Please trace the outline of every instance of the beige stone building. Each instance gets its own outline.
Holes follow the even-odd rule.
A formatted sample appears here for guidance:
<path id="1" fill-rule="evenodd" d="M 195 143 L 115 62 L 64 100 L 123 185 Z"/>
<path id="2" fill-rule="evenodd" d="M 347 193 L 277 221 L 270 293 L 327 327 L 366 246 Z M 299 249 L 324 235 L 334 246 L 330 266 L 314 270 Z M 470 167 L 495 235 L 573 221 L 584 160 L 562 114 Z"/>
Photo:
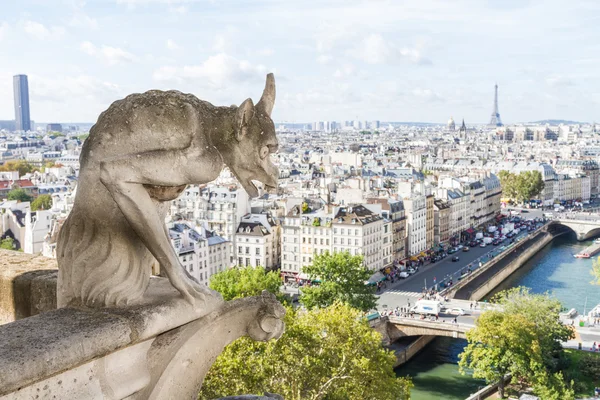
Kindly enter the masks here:
<path id="1" fill-rule="evenodd" d="M 426 197 L 426 248 L 431 249 L 434 245 L 434 195 L 429 191 Z"/>
<path id="2" fill-rule="evenodd" d="M 434 202 L 434 241 L 436 245 L 440 243 L 444 243 L 448 241 L 451 235 L 450 222 L 450 205 L 445 201 L 437 198 Z"/>

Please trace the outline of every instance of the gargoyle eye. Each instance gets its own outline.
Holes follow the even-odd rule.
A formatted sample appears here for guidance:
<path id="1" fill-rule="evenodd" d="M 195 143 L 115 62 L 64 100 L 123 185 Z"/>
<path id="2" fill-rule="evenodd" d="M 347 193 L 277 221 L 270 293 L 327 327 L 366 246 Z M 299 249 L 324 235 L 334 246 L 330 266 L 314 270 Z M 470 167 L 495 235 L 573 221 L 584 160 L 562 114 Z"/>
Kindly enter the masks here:
<path id="1" fill-rule="evenodd" d="M 268 146 L 263 146 L 261 149 L 259 154 L 260 158 L 264 160 L 270 153 L 270 150 Z"/>

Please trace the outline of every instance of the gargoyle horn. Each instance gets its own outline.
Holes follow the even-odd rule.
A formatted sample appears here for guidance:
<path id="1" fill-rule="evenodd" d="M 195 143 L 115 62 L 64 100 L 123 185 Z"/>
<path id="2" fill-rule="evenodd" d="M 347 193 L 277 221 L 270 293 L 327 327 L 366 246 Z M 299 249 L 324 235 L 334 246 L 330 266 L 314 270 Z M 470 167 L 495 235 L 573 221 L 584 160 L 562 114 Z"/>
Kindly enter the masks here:
<path id="1" fill-rule="evenodd" d="M 271 117 L 271 113 L 274 106 L 276 91 L 275 86 L 274 73 L 269 73 L 266 78 L 266 82 L 264 91 L 261 98 L 256 106 L 263 109 Z"/>

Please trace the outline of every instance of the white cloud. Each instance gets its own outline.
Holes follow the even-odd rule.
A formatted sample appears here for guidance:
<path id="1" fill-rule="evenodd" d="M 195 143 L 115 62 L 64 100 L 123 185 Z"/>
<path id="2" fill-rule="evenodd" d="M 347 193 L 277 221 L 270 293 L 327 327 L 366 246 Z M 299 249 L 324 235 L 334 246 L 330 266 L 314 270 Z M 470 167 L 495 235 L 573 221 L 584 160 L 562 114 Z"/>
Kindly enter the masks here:
<path id="1" fill-rule="evenodd" d="M 98 28 L 98 23 L 96 19 L 91 17 L 85 13 L 81 12 L 76 12 L 72 17 L 69 23 L 70 26 L 75 27 L 82 27 L 92 29 L 94 30 Z"/>
<path id="2" fill-rule="evenodd" d="M 22 21 L 22 27 L 25 32 L 29 35 L 39 40 L 59 39 L 61 37 L 65 34 L 65 28 L 58 26 L 46 27 L 46 26 L 38 22 L 30 20 Z"/>
<path id="3" fill-rule="evenodd" d="M 99 47 L 88 41 L 82 43 L 80 47 L 82 51 L 91 56 L 101 59 L 109 65 L 115 65 L 124 62 L 132 62 L 136 60 L 136 57 L 132 54 L 120 48 L 104 45 Z"/>
<path id="4" fill-rule="evenodd" d="M 170 66 L 166 66 L 159 68 L 154 72 L 153 77 L 156 81 L 167 82 L 176 82 L 181 83 L 187 81 L 196 81 L 217 88 L 232 84 L 246 81 L 250 78 L 257 76 L 263 76 L 266 72 L 265 66 L 261 65 L 253 65 L 244 60 L 239 60 L 224 53 L 220 53 L 210 57 L 200 65 L 189 65 L 180 67 Z"/>
<path id="5" fill-rule="evenodd" d="M 60 102 L 79 101 L 82 99 L 91 99 L 101 101 L 111 101 L 122 95 L 120 87 L 116 84 L 105 81 L 86 75 L 72 76 L 46 77 L 35 75 L 30 76 L 32 97 L 37 101 L 56 101 Z"/>
<path id="6" fill-rule="evenodd" d="M 356 58 L 360 59 L 369 64 L 374 64 L 395 63 L 399 61 L 407 61 L 416 64 L 431 64 L 430 60 L 423 56 L 422 52 L 417 48 L 399 47 L 385 40 L 381 34 L 371 34 L 360 42 L 357 47 L 348 52 Z"/>
<path id="7" fill-rule="evenodd" d="M 346 78 L 351 76 L 355 74 L 355 69 L 353 65 L 349 64 L 344 64 L 343 66 L 337 69 L 336 70 L 333 75 L 336 78 Z"/>
<path id="8" fill-rule="evenodd" d="M 189 0 L 116 0 L 116 4 L 122 4 L 126 6 L 130 9 L 134 9 L 138 6 L 159 5 L 164 5 L 168 6 L 168 10 L 173 13 L 181 14 L 185 14 L 188 10 L 184 4 L 192 2 Z"/>
<path id="9" fill-rule="evenodd" d="M 320 64 L 327 64 L 334 58 L 330 55 L 324 54 L 322 54 L 317 57 L 317 62 Z"/>
<path id="10" fill-rule="evenodd" d="M 181 48 L 176 42 L 171 39 L 167 39 L 166 43 L 166 47 L 170 50 L 178 50 Z"/>
<path id="11" fill-rule="evenodd" d="M 217 52 L 223 52 L 227 51 L 227 42 L 225 36 L 221 34 L 217 35 L 216 34 L 215 40 L 213 46 L 213 50 Z"/>

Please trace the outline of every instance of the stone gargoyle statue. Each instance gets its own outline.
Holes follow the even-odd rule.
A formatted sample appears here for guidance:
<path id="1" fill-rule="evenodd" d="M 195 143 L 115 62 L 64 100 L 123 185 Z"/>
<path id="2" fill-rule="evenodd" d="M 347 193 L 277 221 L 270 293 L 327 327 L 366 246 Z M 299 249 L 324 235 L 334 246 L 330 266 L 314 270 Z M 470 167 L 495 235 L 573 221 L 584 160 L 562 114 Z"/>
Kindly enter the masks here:
<path id="1" fill-rule="evenodd" d="M 277 186 L 278 170 L 270 160 L 270 154 L 277 151 L 278 143 L 271 115 L 275 99 L 275 83 L 273 74 L 268 74 L 261 100 L 255 104 L 248 98 L 238 107 L 217 107 L 192 95 L 179 92 L 154 90 L 141 94 L 134 94 L 115 102 L 100 115 L 82 149 L 79 180 L 74 206 L 60 231 L 57 244 L 58 272 L 58 307 L 117 307 L 135 304 L 144 294 L 149 284 L 152 263 L 156 260 L 174 288 L 192 305 L 202 308 L 210 299 L 218 302 L 220 295 L 195 281 L 182 266 L 170 242 L 164 219 L 170 201 L 174 199 L 190 184 L 208 183 L 216 178 L 224 166 L 228 167 L 251 197 L 255 197 L 260 193 L 252 180 L 261 181 L 268 190 Z"/>

